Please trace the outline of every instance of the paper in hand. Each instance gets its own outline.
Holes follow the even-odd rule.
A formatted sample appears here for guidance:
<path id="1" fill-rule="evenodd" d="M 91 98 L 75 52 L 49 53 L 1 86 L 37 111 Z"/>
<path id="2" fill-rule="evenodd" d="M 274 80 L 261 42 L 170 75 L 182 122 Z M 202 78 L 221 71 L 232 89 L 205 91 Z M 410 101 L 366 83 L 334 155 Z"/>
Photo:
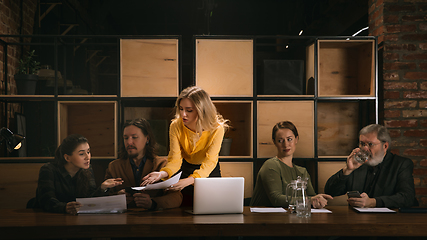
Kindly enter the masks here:
<path id="1" fill-rule="evenodd" d="M 180 172 L 171 178 L 165 181 L 147 185 L 146 186 L 138 187 L 132 187 L 132 189 L 138 191 L 145 190 L 164 189 L 169 187 L 174 184 L 176 184 L 179 180 L 182 173 L 183 172 Z"/>

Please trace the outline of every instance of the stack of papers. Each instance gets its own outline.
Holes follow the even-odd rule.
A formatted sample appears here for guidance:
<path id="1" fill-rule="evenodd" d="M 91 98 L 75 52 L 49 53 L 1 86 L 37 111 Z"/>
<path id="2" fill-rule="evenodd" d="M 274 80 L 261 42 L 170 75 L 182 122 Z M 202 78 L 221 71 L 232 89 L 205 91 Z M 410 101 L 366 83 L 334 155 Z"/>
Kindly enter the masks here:
<path id="1" fill-rule="evenodd" d="M 126 197 L 125 193 L 119 195 L 107 196 L 103 197 L 85 198 L 77 198 L 76 201 L 84 205 L 79 209 L 78 213 L 122 213 L 127 210 Z M 138 191 L 143 190 L 164 189 L 178 182 L 182 173 L 180 172 L 173 177 L 163 182 L 156 183 L 141 187 L 133 187 L 131 188 Z"/>
<path id="2" fill-rule="evenodd" d="M 103 197 L 83 198 L 78 198 L 75 200 L 83 205 L 77 213 L 81 214 L 84 213 L 122 213 L 126 211 L 127 207 L 126 202 L 126 197 L 124 193 L 119 195 L 107 196 Z"/>
<path id="3" fill-rule="evenodd" d="M 251 212 L 262 213 L 281 212 L 286 212 L 286 210 L 284 208 L 280 207 L 273 207 L 271 208 L 250 208 Z"/>
<path id="4" fill-rule="evenodd" d="M 364 208 L 354 207 L 355 210 L 362 213 L 395 213 L 397 212 L 388 208 Z"/>
<path id="5" fill-rule="evenodd" d="M 323 208 L 321 209 L 311 209 L 311 213 L 331 213 L 333 212 L 327 209 Z"/>
<path id="6" fill-rule="evenodd" d="M 284 208 L 280 207 L 265 207 L 263 208 L 250 208 L 251 212 L 260 213 L 264 213 L 281 212 L 287 212 Z M 331 213 L 333 212 L 327 209 L 323 208 L 324 209 L 311 209 L 311 213 Z"/>

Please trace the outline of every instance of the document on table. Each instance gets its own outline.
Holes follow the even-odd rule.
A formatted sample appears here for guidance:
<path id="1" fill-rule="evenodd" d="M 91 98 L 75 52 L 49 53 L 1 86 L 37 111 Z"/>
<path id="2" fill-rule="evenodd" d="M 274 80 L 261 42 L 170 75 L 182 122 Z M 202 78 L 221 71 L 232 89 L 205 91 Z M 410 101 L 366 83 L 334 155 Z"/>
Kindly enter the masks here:
<path id="1" fill-rule="evenodd" d="M 280 212 L 286 212 L 286 210 L 284 208 L 280 207 L 273 207 L 267 208 L 268 207 L 264 208 L 250 208 L 251 212 L 261 213 L 265 213 Z"/>
<path id="2" fill-rule="evenodd" d="M 107 196 L 102 197 L 84 198 L 78 198 L 75 200 L 83 205 L 77 213 L 81 214 L 82 213 L 122 213 L 126 211 L 127 207 L 126 202 L 126 197 L 124 193 L 119 195 Z"/>
<path id="3" fill-rule="evenodd" d="M 311 212 L 312 213 L 331 213 L 333 212 L 329 210 L 324 208 L 320 209 L 313 209 L 312 207 Z"/>
<path id="4" fill-rule="evenodd" d="M 397 212 L 388 208 L 362 208 L 354 207 L 355 210 L 362 213 L 395 213 Z"/>
<path id="5" fill-rule="evenodd" d="M 182 173 L 183 172 L 180 172 L 171 178 L 165 181 L 147 185 L 146 186 L 138 187 L 132 187 L 133 190 L 139 191 L 144 190 L 163 189 L 167 188 L 174 184 L 176 184 L 179 180 Z"/>

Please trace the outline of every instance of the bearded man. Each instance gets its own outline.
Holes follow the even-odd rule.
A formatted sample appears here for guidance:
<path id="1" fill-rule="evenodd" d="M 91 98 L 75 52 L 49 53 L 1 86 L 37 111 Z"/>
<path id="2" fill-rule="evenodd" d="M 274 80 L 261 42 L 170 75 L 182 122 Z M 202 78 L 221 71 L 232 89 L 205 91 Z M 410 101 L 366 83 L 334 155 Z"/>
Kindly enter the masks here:
<path id="1" fill-rule="evenodd" d="M 344 195 L 348 191 L 360 191 L 360 197 L 351 197 L 347 200 L 350 206 L 355 207 L 384 207 L 393 208 L 410 207 L 418 204 L 415 196 L 415 192 L 413 175 L 413 163 L 410 159 L 399 156 L 387 151 L 390 149 L 391 139 L 386 127 L 376 124 L 370 124 L 359 131 L 359 148 L 355 148 L 347 158 L 346 165 L 339 171 L 329 178 L 325 186 L 325 193 L 334 196 Z M 362 162 L 355 161 L 355 156 L 360 151 L 365 151 L 368 155 L 367 159 Z"/>
<path id="2" fill-rule="evenodd" d="M 148 121 L 142 117 L 125 123 L 123 127 L 123 143 L 120 152 L 120 158 L 109 163 L 104 179 L 117 178 L 121 178 L 123 181 L 122 185 L 113 188 L 109 190 L 109 194 L 126 194 L 127 203 L 129 208 L 136 207 L 144 208 L 150 210 L 158 210 L 170 208 L 175 208 L 180 206 L 182 202 L 182 195 L 180 191 L 154 190 L 141 191 L 136 193 L 125 191 L 125 188 L 130 189 L 130 187 L 140 186 L 143 177 L 152 172 L 158 171 L 167 164 L 167 158 L 157 156 L 156 151 L 156 142 L 152 130 Z"/>

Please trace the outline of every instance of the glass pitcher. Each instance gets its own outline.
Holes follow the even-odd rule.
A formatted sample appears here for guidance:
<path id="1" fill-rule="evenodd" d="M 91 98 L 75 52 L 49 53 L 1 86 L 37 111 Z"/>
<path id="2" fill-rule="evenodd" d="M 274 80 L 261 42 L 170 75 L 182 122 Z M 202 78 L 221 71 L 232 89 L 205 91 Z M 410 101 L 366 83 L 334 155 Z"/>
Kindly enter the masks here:
<path id="1" fill-rule="evenodd" d="M 289 205 L 288 204 L 288 209 L 290 213 L 295 213 L 296 211 L 296 204 L 297 200 L 301 201 L 302 200 L 307 199 L 307 186 L 308 178 L 306 178 L 302 179 L 299 175 L 296 180 L 290 181 L 292 182 L 287 185 L 286 192 L 286 199 Z"/>

